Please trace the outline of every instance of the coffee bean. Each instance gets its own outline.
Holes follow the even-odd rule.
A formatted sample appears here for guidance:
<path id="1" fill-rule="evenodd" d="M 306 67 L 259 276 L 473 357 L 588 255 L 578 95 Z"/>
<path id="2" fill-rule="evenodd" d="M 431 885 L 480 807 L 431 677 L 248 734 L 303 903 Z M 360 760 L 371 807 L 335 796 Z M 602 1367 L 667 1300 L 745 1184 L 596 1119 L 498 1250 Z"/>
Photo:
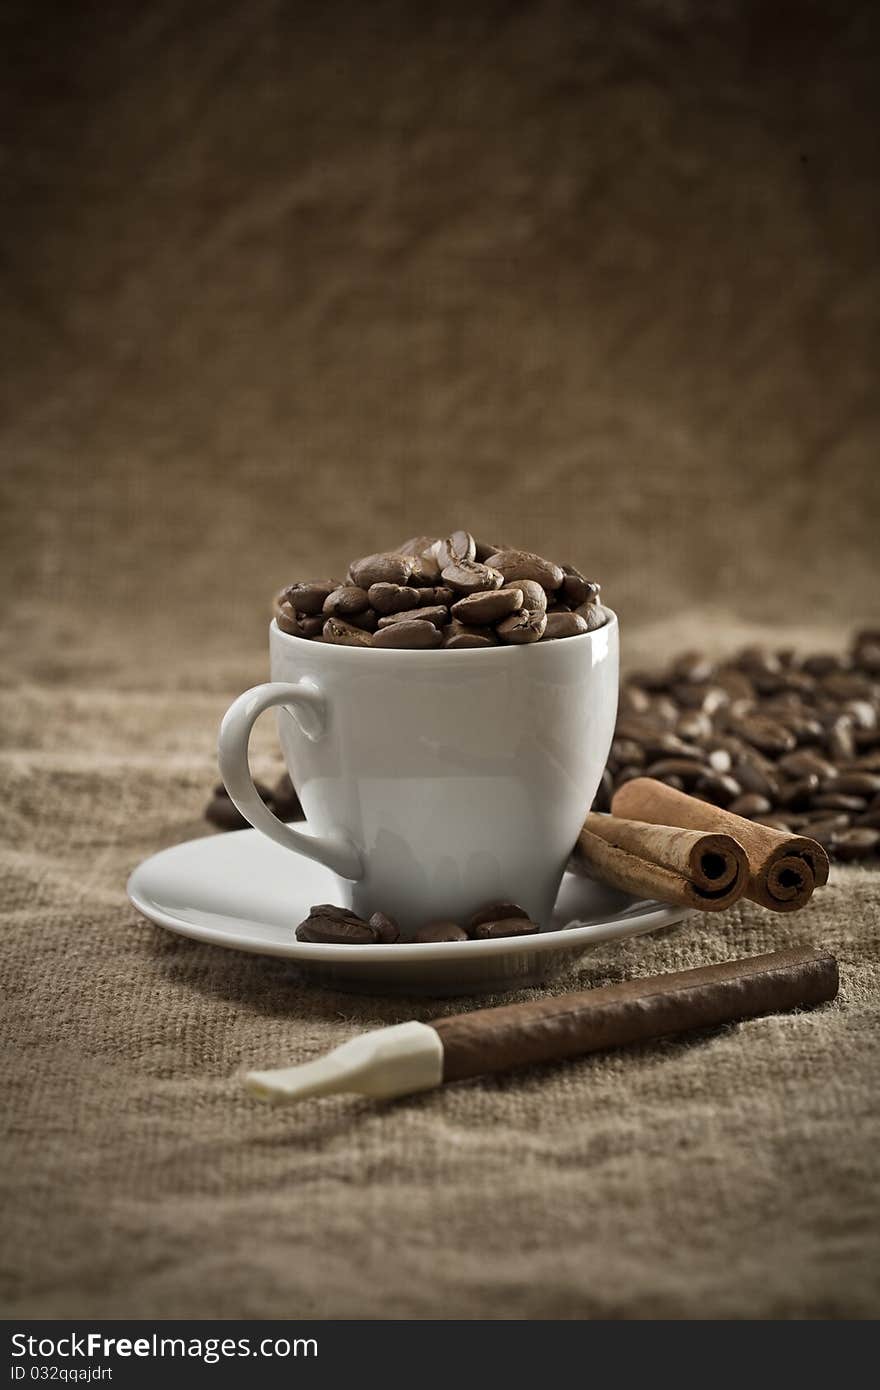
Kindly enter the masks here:
<path id="1" fill-rule="evenodd" d="M 387 583 L 405 585 L 411 577 L 416 566 L 416 557 L 395 552 L 387 552 L 370 555 L 357 560 L 350 566 L 349 573 L 351 583 L 367 591 L 375 583 Z"/>
<path id="2" fill-rule="evenodd" d="M 538 933 L 540 929 L 538 924 L 519 916 L 484 922 L 474 928 L 473 935 L 475 939 L 495 939 L 501 937 L 526 936 Z"/>
<path id="3" fill-rule="evenodd" d="M 286 600 L 275 605 L 275 619 L 278 626 L 281 630 L 291 635 L 306 639 L 316 636 L 322 631 L 324 619 L 320 616 L 316 617 L 307 616 L 297 611 Z"/>
<path id="4" fill-rule="evenodd" d="M 383 913 L 377 911 L 370 916 L 369 925 L 373 930 L 379 943 L 391 944 L 397 941 L 400 935 L 398 925 L 394 919 Z"/>
<path id="5" fill-rule="evenodd" d="M 476 648 L 500 645 L 493 629 L 472 627 L 463 624 L 456 619 L 443 628 L 443 648 L 460 649 Z"/>
<path id="6" fill-rule="evenodd" d="M 419 607 L 421 592 L 434 594 L 433 588 L 420 591 L 411 587 L 385 583 L 378 583 L 371 586 L 368 592 L 368 600 L 377 613 L 383 615 Z"/>
<path id="7" fill-rule="evenodd" d="M 712 748 L 708 753 L 706 761 L 713 772 L 723 774 L 731 772 L 733 767 L 733 760 L 728 750 L 724 748 Z"/>
<path id="8" fill-rule="evenodd" d="M 497 624 L 497 633 L 503 642 L 513 644 L 525 644 L 540 641 L 544 634 L 548 621 L 545 612 L 531 612 L 525 608 Z"/>
<path id="9" fill-rule="evenodd" d="M 819 787 L 819 777 L 814 773 L 810 773 L 794 782 L 785 784 L 781 788 L 777 798 L 778 804 L 788 809 L 798 811 L 806 808 Z"/>
<path id="10" fill-rule="evenodd" d="M 421 536 L 410 538 L 397 548 L 399 553 L 413 557 L 422 558 L 433 551 L 438 542 L 436 537 Z"/>
<path id="11" fill-rule="evenodd" d="M 650 708 L 650 698 L 646 691 L 637 685 L 628 682 L 621 688 L 619 703 L 619 709 L 622 714 L 643 714 Z"/>
<path id="12" fill-rule="evenodd" d="M 581 572 L 572 566 L 562 565 L 563 577 L 560 591 L 563 598 L 574 608 L 586 603 L 592 603 L 597 600 L 600 592 L 600 586 L 592 581 L 587 580 Z"/>
<path id="13" fill-rule="evenodd" d="M 670 667 L 670 674 L 674 681 L 681 681 L 704 685 L 710 681 L 714 672 L 714 663 L 701 651 L 688 651 L 675 658 Z"/>
<path id="14" fill-rule="evenodd" d="M 863 772 L 847 772 L 840 775 L 834 783 L 834 790 L 842 794 L 855 796 L 870 797 L 880 793 L 880 774 L 865 771 Z"/>
<path id="15" fill-rule="evenodd" d="M 875 676 L 880 674 L 880 636 L 871 640 L 864 640 L 854 648 L 854 662 L 862 671 Z"/>
<path id="16" fill-rule="evenodd" d="M 509 547 L 478 539 L 476 539 L 475 546 L 475 558 L 480 562 L 485 563 L 491 554 L 498 552 L 498 551 L 508 549 Z"/>
<path id="17" fill-rule="evenodd" d="M 371 637 L 372 645 L 378 648 L 409 649 L 427 649 L 439 647 L 443 641 L 442 633 L 433 621 L 410 621 L 392 622 L 389 626 L 382 627 Z"/>
<path id="18" fill-rule="evenodd" d="M 512 902 L 501 901 L 487 904 L 476 911 L 471 918 L 469 925 L 472 930 L 488 922 L 515 918 L 530 919 L 527 911 L 517 904 Z"/>
<path id="19" fill-rule="evenodd" d="M 431 943 L 453 942 L 466 941 L 468 938 L 467 934 L 461 926 L 451 921 L 439 921 L 429 923 L 417 930 L 414 936 L 415 942 L 424 944 Z"/>
<path id="20" fill-rule="evenodd" d="M 812 806 L 818 809 L 839 811 L 851 813 L 865 811 L 867 804 L 865 798 L 857 796 L 847 795 L 834 792 L 821 793 L 813 797 L 811 802 Z"/>
<path id="21" fill-rule="evenodd" d="M 445 568 L 459 564 L 463 561 L 474 561 L 476 553 L 476 543 L 474 538 L 468 531 L 455 531 L 447 538 L 436 541 L 433 552 L 441 572 Z"/>
<path id="22" fill-rule="evenodd" d="M 572 612 L 566 613 L 547 613 L 545 628 L 542 641 L 554 640 L 582 635 L 589 632 L 588 624 L 580 614 Z"/>
<path id="23" fill-rule="evenodd" d="M 326 597 L 338 586 L 337 582 L 328 579 L 311 581 L 307 583 L 296 583 L 289 585 L 280 595 L 300 614 L 313 617 L 321 614 Z"/>
<path id="24" fill-rule="evenodd" d="M 409 583 L 414 586 L 421 588 L 434 586 L 438 584 L 441 576 L 440 567 L 433 552 L 422 556 L 414 557 Z"/>
<path id="25" fill-rule="evenodd" d="M 480 626 L 495 623 L 523 607 L 523 590 L 512 586 L 499 589 L 480 592 L 468 595 L 454 603 L 451 609 L 452 615 L 462 623 Z"/>
<path id="26" fill-rule="evenodd" d="M 836 700 L 843 701 L 866 698 L 870 698 L 872 691 L 872 685 L 869 676 L 859 672 L 837 672 L 825 676 L 820 682 L 822 690 Z"/>
<path id="27" fill-rule="evenodd" d="M 513 582 L 512 587 L 520 588 L 523 594 L 523 600 L 522 607 L 533 613 L 546 613 L 548 605 L 548 599 L 547 594 L 543 586 L 533 579 L 526 578 L 518 579 Z"/>
<path id="28" fill-rule="evenodd" d="M 814 774 L 822 780 L 837 776 L 837 770 L 833 764 L 812 750 L 799 750 L 793 753 L 786 754 L 780 758 L 777 765 L 780 771 L 787 776 L 798 777 Z"/>
<path id="29" fill-rule="evenodd" d="M 331 644 L 368 647 L 373 645 L 373 637 L 370 633 L 341 620 L 336 618 L 328 618 L 323 627 L 323 640 Z"/>
<path id="30" fill-rule="evenodd" d="M 433 606 L 451 606 L 457 597 L 456 593 L 450 587 L 443 585 L 421 588 L 416 591 L 419 603 L 422 607 Z"/>
<path id="31" fill-rule="evenodd" d="M 528 579 L 533 580 L 541 585 L 547 592 L 554 592 L 563 584 L 564 574 L 560 566 L 532 552 L 509 549 L 496 552 L 488 558 L 487 564 L 501 572 L 504 583 Z"/>
<path id="32" fill-rule="evenodd" d="M 449 611 L 442 604 L 413 610 L 405 611 L 389 614 L 379 619 L 378 628 L 383 629 L 405 623 L 418 622 L 431 623 L 438 627 L 443 627 L 449 623 Z"/>
<path id="33" fill-rule="evenodd" d="M 880 843 L 880 830 L 865 826 L 860 826 L 839 832 L 835 842 L 835 852 L 837 857 L 843 860 L 847 860 L 865 857 L 875 853 Z"/>
<path id="34" fill-rule="evenodd" d="M 824 653 L 815 653 L 805 657 L 802 662 L 803 670 L 813 676 L 821 678 L 833 672 L 842 670 L 844 666 L 844 659 L 836 654 Z"/>
<path id="35" fill-rule="evenodd" d="M 578 607 L 575 611 L 582 617 L 586 624 L 588 631 L 595 631 L 605 625 L 606 619 L 604 612 L 598 603 L 588 603 Z"/>
<path id="36" fill-rule="evenodd" d="M 504 582 L 501 572 L 490 566 L 473 561 L 465 560 L 443 568 L 442 580 L 459 594 L 468 594 L 501 588 Z"/>
<path id="37" fill-rule="evenodd" d="M 346 621 L 352 626 L 370 633 L 375 632 L 379 622 L 379 616 L 374 609 L 369 608 L 362 612 L 349 615 Z"/>
<path id="38" fill-rule="evenodd" d="M 760 715 L 751 715 L 745 718 L 731 720 L 731 729 L 745 741 L 763 753 L 778 755 L 792 751 L 796 745 L 796 739 L 784 725 Z"/>
<path id="39" fill-rule="evenodd" d="M 365 589 L 355 585 L 344 585 L 335 589 L 326 597 L 323 607 L 323 614 L 347 620 L 352 615 L 365 611 L 370 605 L 368 593 Z"/>
<path id="40" fill-rule="evenodd" d="M 754 793 L 746 793 L 736 798 L 730 802 L 727 808 L 731 813 L 750 819 L 770 815 L 772 811 L 772 805 L 768 798 Z"/>
<path id="41" fill-rule="evenodd" d="M 611 746 L 609 758 L 619 765 L 629 764 L 640 765 L 644 763 L 645 757 L 644 752 L 640 745 L 631 739 L 621 738 L 615 738 Z"/>
<path id="42" fill-rule="evenodd" d="M 876 807 L 854 817 L 855 824 L 859 826 L 880 829 L 880 807 Z"/>
<path id="43" fill-rule="evenodd" d="M 841 716 L 833 721 L 827 736 L 827 746 L 832 759 L 838 762 L 845 761 L 853 758 L 855 751 L 852 721 L 846 716 Z"/>
<path id="44" fill-rule="evenodd" d="M 372 926 L 354 914 L 327 904 L 311 907 L 308 917 L 296 927 L 296 939 L 305 942 L 328 944 L 370 944 L 378 941 L 378 934 Z"/>
<path id="45" fill-rule="evenodd" d="M 660 780 L 670 775 L 678 776 L 685 786 L 694 785 L 702 778 L 711 775 L 702 763 L 681 758 L 664 758 L 650 764 L 646 769 L 644 775 Z"/>
<path id="46" fill-rule="evenodd" d="M 702 711 L 688 711 L 679 718 L 675 726 L 675 731 L 678 736 L 687 741 L 693 742 L 710 739 L 712 734 L 712 721 L 708 714 Z"/>
<path id="47" fill-rule="evenodd" d="M 867 700 L 860 699 L 845 702 L 844 711 L 852 720 L 855 731 L 872 731 L 878 727 L 878 712 L 874 704 Z"/>
<path id="48" fill-rule="evenodd" d="M 815 840 L 825 848 L 830 850 L 834 848 L 840 834 L 846 831 L 849 826 L 849 817 L 845 815 L 829 816 L 821 821 L 811 822 L 805 829 L 809 837 Z"/>
<path id="49" fill-rule="evenodd" d="M 706 773 L 697 780 L 694 789 L 695 795 L 721 806 L 726 806 L 741 795 L 743 790 L 739 782 L 729 774 Z"/>

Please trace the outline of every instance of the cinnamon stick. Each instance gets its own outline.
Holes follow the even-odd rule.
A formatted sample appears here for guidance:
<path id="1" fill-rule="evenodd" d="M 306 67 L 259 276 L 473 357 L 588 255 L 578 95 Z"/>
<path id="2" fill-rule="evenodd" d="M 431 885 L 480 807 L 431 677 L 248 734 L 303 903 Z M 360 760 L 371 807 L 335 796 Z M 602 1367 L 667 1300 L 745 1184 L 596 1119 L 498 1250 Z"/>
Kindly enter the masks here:
<path id="1" fill-rule="evenodd" d="M 676 825 L 687 829 L 709 831 L 732 836 L 741 844 L 747 857 L 750 878 L 744 895 L 767 909 L 781 912 L 797 910 L 806 904 L 815 888 L 827 882 L 829 867 L 827 853 L 816 841 L 761 825 L 704 802 L 650 778 L 635 778 L 618 789 L 612 800 L 612 814 L 656 824 Z"/>
<path id="2" fill-rule="evenodd" d="M 704 910 L 724 910 L 742 896 L 749 883 L 749 868 L 744 848 L 730 835 L 689 830 L 672 825 L 648 824 L 619 817 L 589 813 L 575 848 L 575 863 L 585 874 L 637 897 L 644 897 Z"/>

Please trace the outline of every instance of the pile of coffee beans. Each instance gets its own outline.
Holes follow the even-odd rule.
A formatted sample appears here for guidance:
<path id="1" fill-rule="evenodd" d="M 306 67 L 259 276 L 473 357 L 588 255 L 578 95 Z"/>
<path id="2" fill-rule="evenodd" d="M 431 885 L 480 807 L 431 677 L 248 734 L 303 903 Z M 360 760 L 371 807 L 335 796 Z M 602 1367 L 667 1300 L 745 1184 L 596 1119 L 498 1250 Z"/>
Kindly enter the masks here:
<path id="1" fill-rule="evenodd" d="M 838 860 L 862 859 L 880 853 L 880 628 L 857 632 L 847 656 L 750 646 L 729 660 L 713 661 L 700 651 L 683 652 L 661 670 L 630 674 L 622 686 L 615 738 L 594 809 L 609 810 L 614 789 L 637 776 L 649 776 L 761 824 L 812 837 Z"/>
<path id="2" fill-rule="evenodd" d="M 394 550 L 365 556 L 351 563 L 345 580 L 329 579 L 289 584 L 274 599 L 274 615 L 279 627 L 290 635 L 331 644 L 392 649 L 464 649 L 546 641 L 585 634 L 605 624 L 597 585 L 571 566 L 557 564 L 534 553 L 477 540 L 468 531 L 455 531 L 448 538 L 414 537 Z"/>
<path id="3" fill-rule="evenodd" d="M 304 942 L 328 944 L 390 944 L 398 942 L 401 936 L 395 920 L 378 910 L 366 921 L 351 911 L 331 904 L 320 904 L 310 908 L 309 916 L 296 928 L 297 939 Z M 499 902 L 485 905 L 473 915 L 466 925 L 451 921 L 434 921 L 427 923 L 414 934 L 413 941 L 420 943 L 435 943 L 532 935 L 539 932 L 539 926 L 529 919 L 527 912 L 515 903 Z"/>

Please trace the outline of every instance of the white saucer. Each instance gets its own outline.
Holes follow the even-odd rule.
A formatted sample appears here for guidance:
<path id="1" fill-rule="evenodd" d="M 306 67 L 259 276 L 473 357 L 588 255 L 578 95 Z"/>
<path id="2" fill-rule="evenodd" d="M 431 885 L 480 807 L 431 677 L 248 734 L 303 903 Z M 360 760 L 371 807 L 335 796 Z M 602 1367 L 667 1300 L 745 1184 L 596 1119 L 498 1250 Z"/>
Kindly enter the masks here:
<path id="1" fill-rule="evenodd" d="M 634 899 L 566 872 L 552 922 L 563 928 L 528 937 L 432 944 L 344 945 L 301 943 L 294 930 L 313 904 L 338 899 L 337 881 L 328 870 L 277 845 L 253 829 L 208 836 L 167 849 L 142 862 L 128 880 L 127 891 L 132 904 L 148 919 L 186 937 L 224 947 L 290 959 L 317 983 L 374 993 L 462 994 L 503 990 L 540 982 L 559 970 L 574 956 L 595 943 L 641 935 L 680 921 L 687 914 L 684 908 Z"/>

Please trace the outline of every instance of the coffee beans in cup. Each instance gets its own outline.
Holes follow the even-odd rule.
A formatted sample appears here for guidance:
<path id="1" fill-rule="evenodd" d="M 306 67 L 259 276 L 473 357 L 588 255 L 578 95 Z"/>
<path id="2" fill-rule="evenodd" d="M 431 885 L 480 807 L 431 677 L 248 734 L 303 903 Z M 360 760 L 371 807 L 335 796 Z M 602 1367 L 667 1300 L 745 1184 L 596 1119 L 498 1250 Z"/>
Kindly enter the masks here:
<path id="1" fill-rule="evenodd" d="M 569 565 L 561 565 L 535 553 L 480 540 L 463 529 L 443 538 L 424 536 L 407 539 L 394 550 L 374 553 L 352 561 L 344 578 L 300 581 L 287 585 L 275 596 L 273 613 L 280 629 L 294 636 L 329 644 L 394 650 L 475 649 L 507 645 L 524 645 L 584 635 L 602 625 L 606 619 L 599 602 L 599 585 Z"/>

